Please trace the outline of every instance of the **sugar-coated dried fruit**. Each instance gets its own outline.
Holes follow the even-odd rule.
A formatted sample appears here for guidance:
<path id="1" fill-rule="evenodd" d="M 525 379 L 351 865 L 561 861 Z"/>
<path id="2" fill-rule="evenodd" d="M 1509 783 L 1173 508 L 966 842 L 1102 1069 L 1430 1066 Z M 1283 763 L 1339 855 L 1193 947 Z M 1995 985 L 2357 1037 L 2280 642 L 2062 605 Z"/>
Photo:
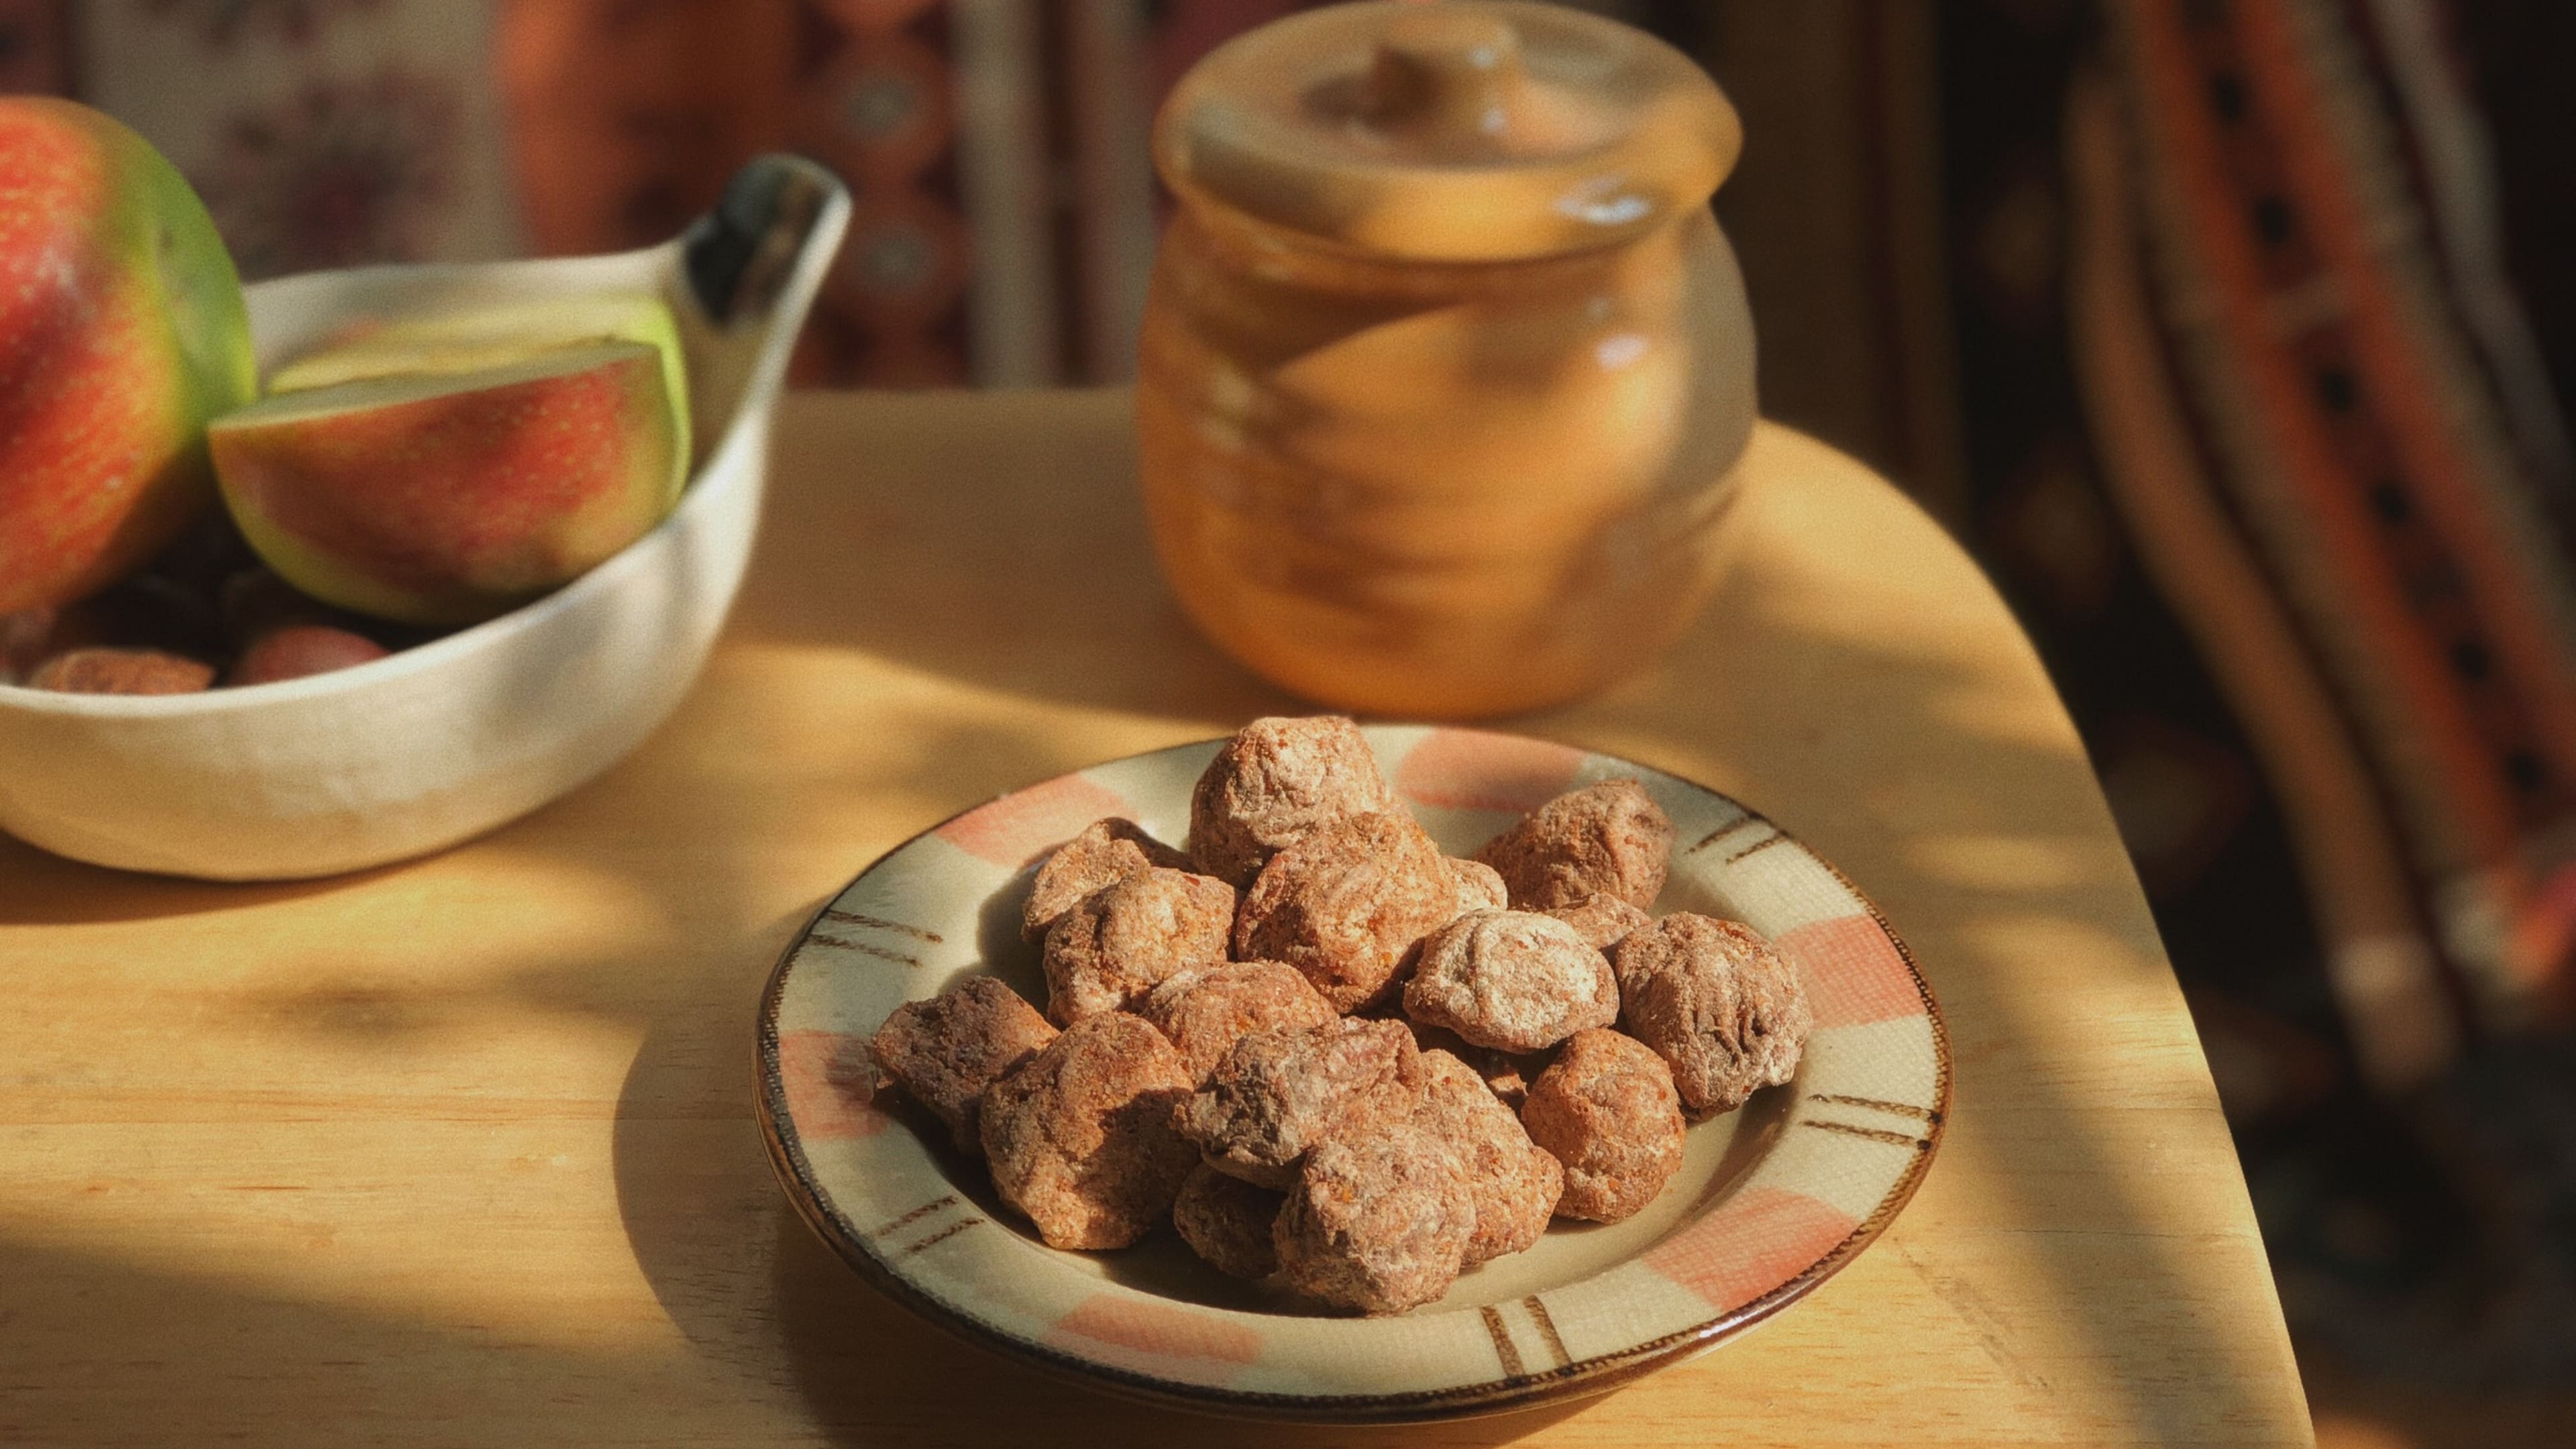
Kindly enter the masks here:
<path id="1" fill-rule="evenodd" d="M 976 975 L 929 999 L 908 1002 L 896 1008 L 874 1035 L 870 1047 L 879 1072 L 948 1127 L 959 1150 L 972 1154 L 982 1152 L 977 1109 L 984 1090 L 1034 1057 L 1058 1036 L 1057 1029 L 999 978 Z"/>
<path id="2" fill-rule="evenodd" d="M 1416 1071 L 1419 1087 L 1415 1121 L 1459 1154 L 1468 1171 L 1476 1208 L 1476 1225 L 1463 1258 L 1466 1268 L 1532 1247 L 1544 1233 L 1564 1188 L 1564 1172 L 1557 1159 L 1534 1144 L 1513 1110 L 1499 1101 L 1473 1067 L 1446 1051 L 1423 1051 Z"/>
<path id="3" fill-rule="evenodd" d="M 1658 1196 L 1682 1164 L 1685 1125 L 1671 1073 L 1662 1058 L 1643 1044 L 1609 1029 L 1595 1029 L 1576 1034 L 1530 1087 L 1520 1118 L 1532 1141 L 1558 1159 L 1566 1172 L 1557 1215 L 1615 1223 L 1633 1215 Z"/>
<path id="4" fill-rule="evenodd" d="M 1675 831 L 1670 820 L 1635 779 L 1608 780 L 1554 798 L 1478 850 L 1475 858 L 1494 867 L 1508 886 L 1513 907 L 1541 911 L 1576 905 L 1596 895 L 1614 895 L 1641 909 L 1651 907 L 1664 882 Z"/>
<path id="5" fill-rule="evenodd" d="M 1333 1135 L 1313 1150 L 1274 1226 L 1281 1284 L 1321 1304 L 1373 1314 L 1395 1314 L 1442 1297 L 1460 1272 L 1476 1229 L 1477 1207 L 1469 1170 L 1448 1143 L 1418 1125 L 1404 1124 L 1381 1130 Z"/>
<path id="6" fill-rule="evenodd" d="M 1600 894 L 1572 906 L 1552 908 L 1544 913 L 1572 926 L 1592 947 L 1605 952 L 1631 932 L 1649 924 L 1653 918 L 1644 910 L 1615 895 Z"/>
<path id="7" fill-rule="evenodd" d="M 1433 840 L 1401 812 L 1344 816 L 1318 826 L 1270 859 L 1245 897 L 1234 931 L 1237 958 L 1278 960 L 1299 969 L 1339 1011 L 1355 1011 L 1384 996 L 1422 938 L 1455 917 L 1455 885 Z"/>
<path id="8" fill-rule="evenodd" d="M 1193 793 L 1189 848 L 1200 868 L 1241 888 L 1249 886 L 1271 856 L 1319 825 L 1348 815 L 1394 811 L 1400 808 L 1363 735 L 1351 720 L 1336 715 L 1303 718 L 1269 717 L 1253 720 L 1225 743 L 1199 779 Z"/>
<path id="9" fill-rule="evenodd" d="M 1501 910 L 1509 907 L 1508 888 L 1497 871 L 1483 862 L 1469 859 L 1447 858 L 1444 863 L 1456 889 L 1456 909 L 1462 913 L 1483 910 Z"/>
<path id="10" fill-rule="evenodd" d="M 1049 1247 L 1104 1250 L 1132 1245 L 1168 1214 L 1198 1155 L 1174 1130 L 1174 1112 L 1190 1091 L 1187 1077 L 1172 1046 L 1140 1017 L 1113 1011 L 1078 1021 L 1020 1069 L 988 1087 L 981 1105 L 980 1134 L 996 1188 L 1006 1202 L 1033 1222 Z"/>
<path id="11" fill-rule="evenodd" d="M 1238 899 L 1233 888 L 1214 878 L 1163 867 L 1150 867 L 1083 897 L 1057 919 L 1045 938 L 1041 961 L 1049 987 L 1048 1016 L 1064 1026 L 1086 1017 L 1129 1007 L 1162 981 L 1187 968 L 1224 963 Z"/>
<path id="12" fill-rule="evenodd" d="M 1055 921 L 1081 899 L 1117 881 L 1155 866 L 1186 871 L 1193 868 L 1190 858 L 1152 838 L 1140 826 L 1125 818 L 1109 817 L 1095 822 L 1051 852 L 1036 874 L 1023 914 L 1022 936 L 1031 942 L 1042 941 Z"/>
<path id="13" fill-rule="evenodd" d="M 1623 1001 L 1621 1028 L 1665 1058 L 1683 1102 L 1699 1115 L 1734 1110 L 1760 1088 L 1790 1081 L 1813 1023 L 1812 1009 L 1796 969 L 1776 953 L 1758 932 L 1738 923 L 1680 911 L 1626 936 L 1612 954 Z"/>
<path id="14" fill-rule="evenodd" d="M 1184 971 L 1158 984 L 1136 1009 L 1174 1044 L 1194 1082 L 1202 1085 L 1232 1044 L 1253 1031 L 1281 1027 L 1319 1026 L 1335 1021 L 1337 1013 L 1300 972 L 1281 963 L 1258 961 L 1211 966 Z"/>
<path id="15" fill-rule="evenodd" d="M 1411 1023 L 1418 1048 L 1423 1052 L 1442 1051 L 1458 1058 L 1477 1073 L 1492 1094 L 1516 1113 L 1526 1094 L 1527 1084 L 1546 1064 L 1546 1054 L 1516 1055 L 1472 1044 L 1447 1028 L 1415 1020 Z"/>
<path id="16" fill-rule="evenodd" d="M 26 680 L 30 688 L 65 693 L 146 696 L 189 694 L 209 690 L 215 679 L 213 667 L 191 658 L 150 649 L 83 648 L 57 654 L 36 667 Z"/>
<path id="17" fill-rule="evenodd" d="M 1271 1028 L 1250 1033 L 1231 1046 L 1179 1114 L 1179 1129 L 1214 1168 L 1266 1187 L 1285 1188 L 1294 1180 L 1300 1161 L 1354 1104 L 1380 1084 L 1408 1069 L 1418 1050 L 1402 1022 L 1338 1018 L 1317 1026 Z"/>
<path id="18" fill-rule="evenodd" d="M 1491 909 L 1460 916 L 1425 938 L 1417 965 L 1403 992 L 1404 1009 L 1414 1019 L 1450 1028 L 1471 1043 L 1507 1052 L 1529 1053 L 1550 1047 L 1581 1030 L 1612 1025 L 1619 1015 L 1619 990 L 1608 961 L 1570 925 L 1542 914 Z"/>
<path id="19" fill-rule="evenodd" d="M 1253 1280 L 1267 1279 L 1278 1267 L 1273 1229 L 1286 1199 L 1283 1194 L 1216 1171 L 1202 1163 L 1185 1179 L 1173 1207 L 1173 1223 L 1179 1235 L 1202 1259 L 1231 1276 Z"/>

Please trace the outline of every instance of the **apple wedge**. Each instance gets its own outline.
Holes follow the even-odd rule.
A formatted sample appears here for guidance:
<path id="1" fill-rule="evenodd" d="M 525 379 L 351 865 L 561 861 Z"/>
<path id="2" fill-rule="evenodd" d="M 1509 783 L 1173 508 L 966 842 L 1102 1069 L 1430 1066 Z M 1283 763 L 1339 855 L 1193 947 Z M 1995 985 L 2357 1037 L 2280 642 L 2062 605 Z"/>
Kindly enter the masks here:
<path id="1" fill-rule="evenodd" d="M 429 373 L 463 374 L 509 365 L 558 348 L 613 341 L 645 343 L 657 348 L 681 429 L 673 485 L 675 495 L 684 482 L 691 455 L 688 390 L 678 327 L 670 307 L 658 296 L 643 291 L 613 291 L 405 313 L 373 319 L 342 331 L 322 346 L 281 365 L 266 381 L 268 394 L 307 390 L 366 379 Z"/>
<path id="2" fill-rule="evenodd" d="M 219 418 L 210 427 L 211 453 L 224 498 L 243 534 L 273 570 L 316 599 L 376 617 L 425 625 L 467 624 L 496 615 L 571 581 L 653 528 L 676 502 L 675 472 L 683 463 L 681 410 L 670 389 L 660 348 L 646 342 L 616 341 L 557 347 L 507 363 L 470 370 L 361 378 L 279 394 Z"/>

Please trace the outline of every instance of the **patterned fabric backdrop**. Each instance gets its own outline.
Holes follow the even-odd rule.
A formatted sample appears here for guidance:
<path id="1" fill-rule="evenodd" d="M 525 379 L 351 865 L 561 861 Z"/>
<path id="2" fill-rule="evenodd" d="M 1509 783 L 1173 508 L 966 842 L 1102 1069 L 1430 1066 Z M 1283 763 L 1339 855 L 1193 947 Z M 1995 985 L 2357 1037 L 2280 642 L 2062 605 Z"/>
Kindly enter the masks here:
<path id="1" fill-rule="evenodd" d="M 1700 56 L 1744 111 L 1749 148 L 1718 202 L 1761 319 L 1763 407 L 1887 470 L 1977 551 L 2027 622 L 2084 733 L 2202 1026 L 2314 1385 L 2409 1417 L 2429 1443 L 2565 1443 L 2494 1410 L 2503 1383 L 2539 1424 L 2576 1421 L 2576 1060 L 2566 1037 L 2576 925 L 2576 516 L 2565 423 L 2576 395 L 2575 129 L 2576 6 L 2548 0 L 1954 0 L 1933 7 L 1864 0 L 1590 0 Z M 797 363 L 803 381 L 890 386 L 1110 381 L 1127 375 L 1160 204 L 1143 141 L 1160 96 L 1208 48 L 1302 0 L 0 0 L 0 89 L 70 91 L 127 118 L 200 184 L 249 276 L 361 261 L 597 251 L 657 242 L 705 207 L 748 154 L 790 147 L 834 166 L 858 195 L 857 221 Z"/>

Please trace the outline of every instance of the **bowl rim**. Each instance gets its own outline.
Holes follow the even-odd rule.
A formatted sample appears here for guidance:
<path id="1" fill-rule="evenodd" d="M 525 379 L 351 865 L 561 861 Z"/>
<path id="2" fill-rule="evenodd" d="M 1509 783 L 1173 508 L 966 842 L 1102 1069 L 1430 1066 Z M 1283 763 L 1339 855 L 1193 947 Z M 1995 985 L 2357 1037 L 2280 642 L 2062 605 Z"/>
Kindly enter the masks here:
<path id="1" fill-rule="evenodd" d="M 1936 1064 L 1936 1092 L 1919 1150 L 1869 1214 L 1835 1245 L 1783 1282 L 1751 1301 L 1654 1340 L 1512 1379 L 1442 1389 L 1373 1394 L 1296 1394 L 1235 1390 L 1162 1378 L 1021 1339 L 962 1314 L 905 1279 L 867 1248 L 866 1234 L 828 1203 L 786 1106 L 778 1022 L 788 979 L 804 942 L 851 886 L 896 855 L 977 809 L 1048 782 L 1035 781 L 970 805 L 890 846 L 819 904 L 778 956 L 760 999 L 753 1073 L 756 1116 L 771 1165 L 800 1219 L 866 1282 L 942 1331 L 1066 1382 L 1169 1408 L 1222 1417 L 1347 1424 L 1409 1424 L 1492 1415 L 1590 1397 L 1711 1349 L 1759 1325 L 1833 1276 L 1881 1234 L 1913 1196 L 1938 1153 L 1953 1111 L 1954 1060 L 1946 1019 L 1912 949 L 1878 906 L 1840 867 L 1808 847 L 1805 853 L 1843 886 L 1892 945 L 1923 1004 Z M 1657 771 L 1739 807 L 1789 841 L 1798 838 L 1731 794 L 1669 771 Z M 1157 754 L 1205 747 L 1230 737 L 1219 734 L 1098 761 L 1067 774 Z M 1591 755 L 1632 765 L 1626 757 L 1578 746 Z"/>

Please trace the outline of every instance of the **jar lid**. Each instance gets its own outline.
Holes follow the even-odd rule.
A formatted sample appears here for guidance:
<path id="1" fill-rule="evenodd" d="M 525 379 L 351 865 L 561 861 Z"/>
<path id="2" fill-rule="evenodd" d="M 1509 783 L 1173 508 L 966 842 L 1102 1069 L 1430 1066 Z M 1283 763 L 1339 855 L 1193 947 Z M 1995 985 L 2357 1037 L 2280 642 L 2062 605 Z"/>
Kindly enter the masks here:
<path id="1" fill-rule="evenodd" d="M 1742 145 L 1739 118 L 1717 86 L 1684 54 L 1630 27 L 1573 9 L 1515 0 L 1384 0 L 1305 11 L 1244 34 L 1207 55 L 1175 88 L 1154 127 L 1155 162 L 1168 185 L 1330 244 L 1407 259 L 1460 262 L 1525 259 L 1597 247 L 1636 236 L 1707 200 L 1733 166 Z"/>

